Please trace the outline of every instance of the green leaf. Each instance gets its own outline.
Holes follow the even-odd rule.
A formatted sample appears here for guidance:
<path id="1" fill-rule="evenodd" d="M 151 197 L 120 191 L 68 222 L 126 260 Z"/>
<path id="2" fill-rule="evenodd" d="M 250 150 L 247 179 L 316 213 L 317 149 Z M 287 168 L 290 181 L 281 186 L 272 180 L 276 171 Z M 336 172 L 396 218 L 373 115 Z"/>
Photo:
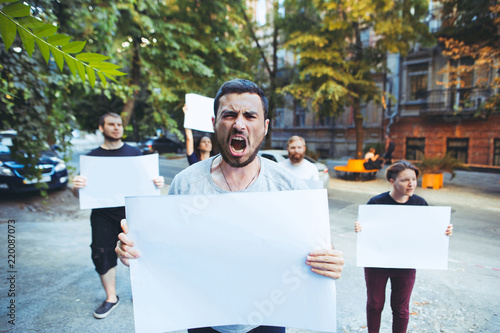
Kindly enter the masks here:
<path id="1" fill-rule="evenodd" d="M 74 41 L 76 42 L 71 42 L 63 46 L 62 46 L 61 50 L 64 52 L 69 53 L 78 53 L 82 51 L 86 43 L 85 41 Z"/>
<path id="2" fill-rule="evenodd" d="M 50 24 L 44 23 L 39 27 L 35 28 L 32 29 L 32 30 L 34 34 L 38 37 L 47 37 L 51 36 L 55 34 L 58 28 L 59 27 Z"/>
<path id="3" fill-rule="evenodd" d="M 31 16 L 27 16 L 29 17 L 24 17 L 19 19 L 18 22 L 23 27 L 31 29 L 36 28 L 43 26 L 43 25 L 45 23 L 40 20 Z"/>
<path id="4" fill-rule="evenodd" d="M 107 86 L 107 84 L 105 76 L 99 71 L 97 72 L 100 79 L 105 89 Z"/>
<path id="5" fill-rule="evenodd" d="M 62 34 L 56 34 L 48 37 L 47 40 L 48 43 L 55 46 L 63 46 L 67 44 L 71 38 L 72 37 Z"/>
<path id="6" fill-rule="evenodd" d="M 16 36 L 16 26 L 14 22 L 13 22 L 8 18 L 1 14 L 0 15 L 0 33 L 2 37 L 6 50 L 8 50 L 14 41 Z"/>
<path id="7" fill-rule="evenodd" d="M 105 73 L 103 73 L 105 77 L 106 77 L 112 81 L 116 83 L 118 83 L 118 81 L 112 76 L 108 75 Z"/>
<path id="8" fill-rule="evenodd" d="M 50 56 L 50 51 L 49 47 L 44 41 L 37 39 L 35 39 L 35 41 L 39 48 L 41 52 L 44 59 L 45 59 L 46 63 L 48 63 Z"/>
<path id="9" fill-rule="evenodd" d="M 91 63 L 97 63 L 101 62 L 110 58 L 110 57 L 96 53 L 81 53 L 75 56 L 78 60 Z"/>
<path id="10" fill-rule="evenodd" d="M 64 61 L 63 53 L 56 47 L 52 47 L 50 48 L 55 61 L 57 65 L 61 72 L 63 71 Z"/>
<path id="11" fill-rule="evenodd" d="M 95 86 L 95 79 L 96 81 L 95 73 L 94 69 L 88 66 L 86 66 L 86 70 L 88 77 L 90 83 L 92 88 Z"/>
<path id="12" fill-rule="evenodd" d="M 127 75 L 127 74 L 117 70 L 109 70 L 101 69 L 101 71 L 109 75 L 120 76 L 122 76 Z"/>
<path id="13" fill-rule="evenodd" d="M 8 5 L 3 8 L 3 12 L 7 15 L 14 18 L 18 17 L 22 17 L 29 16 L 30 14 L 30 6 L 22 3 L 15 3 Z"/>
<path id="14" fill-rule="evenodd" d="M 121 68 L 121 66 L 112 63 L 106 62 L 100 62 L 98 63 L 91 63 L 94 68 L 102 70 L 111 70 Z"/>
<path id="15" fill-rule="evenodd" d="M 35 40 L 32 35 L 21 28 L 19 28 L 18 31 L 24 46 L 25 47 L 28 54 L 31 57 L 34 50 L 35 44 Z"/>
<path id="16" fill-rule="evenodd" d="M 76 76 L 76 63 L 77 61 L 68 55 L 63 53 L 63 55 L 67 65 L 71 72 L 73 76 Z"/>
<path id="17" fill-rule="evenodd" d="M 85 78 L 86 76 L 85 71 L 85 67 L 81 62 L 77 61 L 75 61 L 76 67 L 79 75 L 83 83 L 85 82 Z"/>
<path id="18" fill-rule="evenodd" d="M 0 0 L 0 3 L 4 3 L 15 2 L 19 0 Z"/>

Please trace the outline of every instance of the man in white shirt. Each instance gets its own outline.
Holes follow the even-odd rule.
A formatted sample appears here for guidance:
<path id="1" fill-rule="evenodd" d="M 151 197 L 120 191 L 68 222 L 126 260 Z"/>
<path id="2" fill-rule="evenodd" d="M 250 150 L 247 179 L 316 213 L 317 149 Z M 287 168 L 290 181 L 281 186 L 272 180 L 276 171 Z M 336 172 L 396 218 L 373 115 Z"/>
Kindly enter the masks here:
<path id="1" fill-rule="evenodd" d="M 305 159 L 306 145 L 305 141 L 302 137 L 298 136 L 293 136 L 289 138 L 287 145 L 288 155 L 288 159 L 279 163 L 283 167 L 293 172 L 298 176 L 304 179 L 309 180 L 319 180 L 319 176 L 317 167 L 312 163 Z"/>

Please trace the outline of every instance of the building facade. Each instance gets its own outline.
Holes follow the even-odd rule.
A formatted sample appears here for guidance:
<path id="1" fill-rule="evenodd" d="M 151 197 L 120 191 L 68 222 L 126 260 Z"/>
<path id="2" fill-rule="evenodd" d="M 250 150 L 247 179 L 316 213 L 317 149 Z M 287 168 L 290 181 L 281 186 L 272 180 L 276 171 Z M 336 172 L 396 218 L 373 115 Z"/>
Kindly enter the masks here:
<path id="1" fill-rule="evenodd" d="M 500 113 L 482 114 L 478 112 L 484 101 L 495 94 L 499 93 L 498 89 L 484 84 L 485 80 L 493 81 L 499 74 L 492 69 L 484 71 L 478 69 L 462 72 L 459 83 L 455 84 L 447 69 L 461 64 L 470 65 L 475 61 L 468 59 L 452 60 L 443 56 L 440 46 L 423 48 L 416 45 L 406 58 L 393 53 L 387 56 L 387 73 L 373 77 L 380 90 L 389 93 L 394 98 L 387 99 L 384 107 L 371 103 L 362 106 L 362 113 L 364 117 L 364 145 L 383 144 L 386 133 L 396 144 L 394 158 L 417 161 L 425 157 L 434 157 L 449 154 L 466 164 L 472 165 L 500 167 Z M 349 107 L 338 117 L 320 117 L 309 109 L 303 107 L 288 96 L 283 103 L 276 108 L 272 126 L 272 148 L 285 149 L 288 138 L 293 135 L 299 135 L 305 138 L 308 150 L 321 158 L 354 158 L 356 149 L 356 137 L 353 112 Z M 439 10 L 439 2 L 430 1 L 429 8 L 432 19 L 427 23 L 432 33 L 440 28 Z M 277 54 L 278 68 L 290 68 L 295 65 L 296 57 L 282 48 Z M 263 18 L 262 13 L 270 10 L 269 2 L 265 0 L 254 1 L 255 16 Z M 377 38 L 369 30 L 362 35 L 363 43 L 370 43 Z"/>
<path id="2" fill-rule="evenodd" d="M 484 114 L 479 109 L 487 99 L 499 91 L 484 84 L 480 86 L 476 83 L 496 77 L 496 73 L 484 73 L 476 69 L 464 73 L 458 84 L 449 84 L 451 80 L 449 68 L 456 65 L 453 61 L 442 56 L 440 46 L 431 48 L 416 49 L 405 58 L 401 58 L 401 67 L 399 105 L 398 113 L 390 127 L 391 139 L 396 142 L 397 148 L 394 157 L 411 160 L 420 160 L 423 156 L 430 157 L 443 156 L 448 153 L 464 164 L 486 166 L 500 166 L 500 113 Z M 461 61 L 472 62 L 467 59 Z"/>

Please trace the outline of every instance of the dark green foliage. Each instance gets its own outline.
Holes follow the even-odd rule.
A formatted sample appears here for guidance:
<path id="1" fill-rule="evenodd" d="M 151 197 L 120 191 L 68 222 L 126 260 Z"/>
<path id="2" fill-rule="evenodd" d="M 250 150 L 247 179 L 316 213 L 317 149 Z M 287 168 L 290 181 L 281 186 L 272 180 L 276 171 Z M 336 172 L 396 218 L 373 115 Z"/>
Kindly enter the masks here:
<path id="1" fill-rule="evenodd" d="M 441 13 L 443 22 L 440 30 L 438 33 L 439 37 L 451 38 L 462 41 L 469 45 L 474 44 L 486 45 L 500 47 L 500 35 L 498 29 L 499 25 L 498 18 L 498 11 L 491 10 L 493 6 L 498 6 L 498 1 L 486 0 L 446 0 L 442 2 L 442 9 Z"/>
<path id="2" fill-rule="evenodd" d="M 455 178 L 455 170 L 459 168 L 463 168 L 464 165 L 447 153 L 445 156 L 439 157 L 431 157 L 433 158 L 424 157 L 421 162 L 417 164 L 422 173 L 438 173 L 447 172 L 451 174 L 451 179 Z"/>
<path id="3" fill-rule="evenodd" d="M 192 92 L 213 96 L 218 88 L 224 81 L 238 77 L 253 78 L 253 59 L 249 58 L 254 52 L 243 28 L 243 20 L 235 9 L 244 6 L 244 1 L 207 1 L 185 0 L 164 2 L 123 0 L 113 1 L 89 0 L 69 0 L 65 1 L 33 0 L 30 15 L 58 24 L 57 34 L 49 35 L 50 42 L 56 45 L 67 42 L 69 36 L 87 43 L 79 57 L 84 61 L 88 61 L 88 54 L 106 54 L 118 65 L 91 62 L 96 70 L 114 72 L 119 65 L 129 75 L 119 78 L 115 84 L 105 86 L 97 79 L 95 86 L 83 85 L 79 81 L 82 75 L 77 66 L 61 66 L 61 61 L 56 52 L 33 52 L 31 59 L 26 50 L 27 43 L 18 36 L 12 42 L 12 48 L 5 47 L 4 40 L 0 39 L 0 101 L 1 129 L 15 129 L 22 135 L 16 144 L 16 148 L 34 156 L 40 153 L 46 143 L 67 143 L 71 129 L 96 130 L 98 117 L 106 112 L 121 113 L 126 121 L 125 136 L 134 140 L 139 140 L 161 129 L 182 135 L 176 126 L 183 121 L 182 107 L 185 93 Z M 62 60 L 68 65 L 68 59 L 63 55 Z M 21 47 L 21 52 L 14 51 L 16 47 Z M 77 77 L 72 77 L 71 72 L 75 72 Z M 83 75 L 91 75 L 88 70 Z"/>

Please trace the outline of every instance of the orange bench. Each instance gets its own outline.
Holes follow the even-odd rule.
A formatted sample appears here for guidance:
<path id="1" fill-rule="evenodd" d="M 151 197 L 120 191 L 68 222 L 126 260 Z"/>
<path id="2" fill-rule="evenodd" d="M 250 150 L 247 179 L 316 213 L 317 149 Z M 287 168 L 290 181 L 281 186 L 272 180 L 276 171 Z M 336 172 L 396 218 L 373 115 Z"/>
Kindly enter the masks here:
<path id="1" fill-rule="evenodd" d="M 367 170 L 364 166 L 365 160 L 363 159 L 349 159 L 347 165 L 343 166 L 338 166 L 334 167 L 334 169 L 340 178 L 348 178 L 353 175 L 357 179 L 361 175 L 366 175 L 370 177 L 375 177 L 377 172 L 380 169 L 371 169 Z"/>

